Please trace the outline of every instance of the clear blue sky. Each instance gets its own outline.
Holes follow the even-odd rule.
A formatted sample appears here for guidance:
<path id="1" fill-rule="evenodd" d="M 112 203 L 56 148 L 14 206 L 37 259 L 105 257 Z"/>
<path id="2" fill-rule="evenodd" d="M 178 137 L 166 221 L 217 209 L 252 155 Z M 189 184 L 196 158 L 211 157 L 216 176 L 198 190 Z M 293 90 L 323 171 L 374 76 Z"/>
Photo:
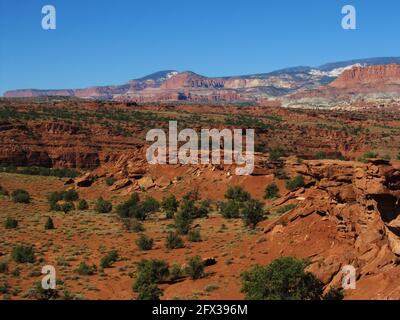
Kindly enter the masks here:
<path id="1" fill-rule="evenodd" d="M 285 67 L 300 65 L 316 66 L 328 62 L 358 58 L 400 55 L 400 0 L 240 0 L 140 0 L 0 0 L 0 95 L 6 90 L 21 88 L 76 88 L 95 85 L 118 84 L 156 71 L 168 69 L 189 70 L 209 76 L 235 75 L 266 72 Z M 353 4 L 357 10 L 358 31 L 346 31 L 341 28 L 341 7 L 346 4 Z M 57 31 L 44 31 L 41 27 L 41 7 L 47 4 L 53 4 L 57 10 Z"/>

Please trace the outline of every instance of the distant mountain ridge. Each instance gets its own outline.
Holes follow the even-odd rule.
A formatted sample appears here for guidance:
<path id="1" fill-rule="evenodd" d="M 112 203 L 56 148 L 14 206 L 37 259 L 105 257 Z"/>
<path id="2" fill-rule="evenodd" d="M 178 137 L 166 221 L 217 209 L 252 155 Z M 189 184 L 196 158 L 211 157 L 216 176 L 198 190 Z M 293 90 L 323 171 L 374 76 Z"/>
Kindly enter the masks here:
<path id="1" fill-rule="evenodd" d="M 180 72 L 175 70 L 169 70 L 159 71 L 140 78 L 131 80 L 121 85 L 97 86 L 80 89 L 55 90 L 25 89 L 7 91 L 3 97 L 25 97 L 58 96 L 76 97 L 88 99 L 101 99 L 125 101 L 146 102 L 179 101 L 212 102 L 261 102 L 273 98 L 281 97 L 319 88 L 330 83 L 346 71 L 356 67 L 361 68 L 369 66 L 395 64 L 400 64 L 400 57 L 386 57 L 384 58 L 371 58 L 337 62 L 325 64 L 319 67 L 298 66 L 274 71 L 267 73 L 222 77 L 208 77 L 197 74 L 191 71 Z"/>

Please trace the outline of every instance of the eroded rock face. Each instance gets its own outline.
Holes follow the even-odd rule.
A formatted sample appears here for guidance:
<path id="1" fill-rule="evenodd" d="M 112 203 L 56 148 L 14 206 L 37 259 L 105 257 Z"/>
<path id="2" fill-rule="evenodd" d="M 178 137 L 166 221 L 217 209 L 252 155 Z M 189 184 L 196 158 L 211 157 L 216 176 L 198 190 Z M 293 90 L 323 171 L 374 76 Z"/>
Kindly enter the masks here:
<path id="1" fill-rule="evenodd" d="M 354 162 L 328 161 L 306 161 L 301 165 L 292 167 L 293 171 L 315 179 L 315 185 L 303 190 L 298 190 L 287 195 L 279 205 L 284 205 L 288 203 L 297 203 L 297 207 L 274 221 L 265 223 L 264 231 L 273 243 L 282 243 L 282 251 L 302 252 L 303 256 L 308 256 L 312 262 L 309 269 L 317 275 L 325 284 L 340 286 L 342 277 L 340 270 L 344 265 L 351 265 L 356 268 L 358 279 L 362 280 L 396 269 L 400 252 L 400 193 L 398 186 L 399 169 L 388 162 L 380 159 L 375 159 L 366 164 Z M 294 248 L 287 244 L 295 241 Z M 299 240 L 299 233 L 305 237 Z"/>
<path id="2" fill-rule="evenodd" d="M 357 86 L 364 84 L 371 84 L 376 83 L 380 85 L 392 83 L 400 84 L 400 65 L 396 64 L 390 64 L 388 65 L 381 65 L 365 67 L 357 67 L 347 70 L 334 81 L 330 85 L 331 87 L 340 88 L 347 88 Z"/>

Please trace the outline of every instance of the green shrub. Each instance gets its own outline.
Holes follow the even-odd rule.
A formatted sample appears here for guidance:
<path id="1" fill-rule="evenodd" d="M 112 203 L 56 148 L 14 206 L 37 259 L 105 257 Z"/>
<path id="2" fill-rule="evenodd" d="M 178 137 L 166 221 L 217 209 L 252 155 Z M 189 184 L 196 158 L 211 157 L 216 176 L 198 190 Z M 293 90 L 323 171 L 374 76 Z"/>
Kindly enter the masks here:
<path id="1" fill-rule="evenodd" d="M 21 263 L 34 263 L 36 259 L 35 260 L 35 255 L 34 248 L 31 246 L 20 245 L 13 247 L 11 254 L 12 259 L 16 262 Z"/>
<path id="2" fill-rule="evenodd" d="M 118 214 L 121 218 L 126 218 L 130 217 L 129 211 L 131 207 L 136 207 L 140 201 L 139 194 L 135 192 L 131 196 L 127 201 L 117 206 L 116 210 Z"/>
<path id="3" fill-rule="evenodd" d="M 53 300 L 58 298 L 59 296 L 58 291 L 55 289 L 44 289 L 42 286 L 41 282 L 37 282 L 32 288 L 30 288 L 27 294 L 27 297 L 31 299 L 40 300 Z"/>
<path id="4" fill-rule="evenodd" d="M 199 229 L 192 229 L 194 230 L 190 230 L 188 234 L 188 240 L 191 242 L 200 242 L 202 241 L 200 231 Z"/>
<path id="5" fill-rule="evenodd" d="M 62 193 L 63 199 L 64 201 L 69 202 L 75 201 L 79 199 L 79 196 L 76 190 L 71 189 Z"/>
<path id="6" fill-rule="evenodd" d="M 368 159 L 377 158 L 379 158 L 379 154 L 374 152 L 368 152 L 364 153 L 358 160 L 361 162 L 366 163 L 368 162 Z"/>
<path id="7" fill-rule="evenodd" d="M 8 270 L 8 263 L 5 261 L 0 261 L 0 273 L 6 273 Z"/>
<path id="8" fill-rule="evenodd" d="M 123 218 L 135 218 L 142 221 L 146 220 L 149 214 L 156 212 L 159 208 L 159 204 L 155 199 L 151 198 L 147 198 L 145 201 L 141 202 L 138 193 L 133 193 L 130 198 L 125 202 L 117 206 L 116 210 L 119 217 Z"/>
<path id="9" fill-rule="evenodd" d="M 147 215 L 150 214 L 154 213 L 158 211 L 160 207 L 160 205 L 158 201 L 152 197 L 147 197 L 141 204 L 143 210 L 144 210 Z"/>
<path id="10" fill-rule="evenodd" d="M 107 177 L 105 181 L 108 186 L 111 186 L 115 183 L 116 179 L 115 177 L 111 176 L 109 177 Z"/>
<path id="11" fill-rule="evenodd" d="M 316 153 L 315 158 L 316 159 L 320 160 L 327 159 L 327 156 L 325 152 L 321 151 L 320 151 Z"/>
<path id="12" fill-rule="evenodd" d="M 304 270 L 308 265 L 305 261 L 290 257 L 281 257 L 265 267 L 257 265 L 253 266 L 248 272 L 243 272 L 241 276 L 242 282 L 242 290 L 245 294 L 245 298 L 249 300 L 319 300 L 323 298 L 323 283 L 316 278 L 313 274 Z"/>
<path id="13" fill-rule="evenodd" d="M 220 205 L 220 212 L 223 217 L 227 219 L 232 219 L 239 218 L 240 216 L 240 210 L 242 206 L 242 204 L 238 202 L 233 200 L 230 200 L 225 203 L 223 201 Z"/>
<path id="14" fill-rule="evenodd" d="M 184 275 L 184 271 L 180 265 L 178 264 L 173 264 L 169 271 L 170 276 L 170 280 L 174 281 L 179 279 L 183 277 Z"/>
<path id="15" fill-rule="evenodd" d="M 0 196 L 8 196 L 8 191 L 5 189 L 0 185 Z"/>
<path id="16" fill-rule="evenodd" d="M 191 257 L 187 259 L 185 270 L 186 274 L 192 278 L 193 280 L 202 278 L 205 275 L 204 270 L 204 265 L 200 257 L 198 256 L 194 256 L 196 257 Z"/>
<path id="17" fill-rule="evenodd" d="M 53 221 L 51 217 L 48 217 L 48 218 L 45 224 L 45 230 L 50 230 L 55 229 L 55 227 Z"/>
<path id="18" fill-rule="evenodd" d="M 343 290 L 335 287 L 331 287 L 328 291 L 323 297 L 323 300 L 343 300 L 344 298 Z"/>
<path id="19" fill-rule="evenodd" d="M 167 249 L 175 249 L 182 248 L 184 247 L 184 243 L 183 240 L 177 233 L 173 232 L 169 232 L 166 238 L 166 240 L 165 245 Z"/>
<path id="20" fill-rule="evenodd" d="M 186 205 L 187 201 L 184 201 L 184 205 L 180 208 L 177 214 L 175 215 L 174 219 L 174 223 L 177 230 L 180 234 L 187 234 L 189 231 L 190 227 L 192 223 L 192 219 L 193 209 L 191 205 Z"/>
<path id="21" fill-rule="evenodd" d="M 269 155 L 269 160 L 272 161 L 278 161 L 280 157 L 282 157 L 284 153 L 283 149 L 279 148 L 275 148 L 275 149 L 270 150 Z"/>
<path id="22" fill-rule="evenodd" d="M 171 219 L 173 218 L 175 213 L 176 213 L 179 206 L 179 203 L 174 195 L 171 195 L 162 199 L 161 206 L 164 211 L 165 211 L 167 219 Z"/>
<path id="23" fill-rule="evenodd" d="M 7 217 L 5 223 L 5 228 L 8 229 L 14 229 L 18 227 L 18 221 L 15 219 L 11 217 Z"/>
<path id="24" fill-rule="evenodd" d="M 288 190 L 293 191 L 296 189 L 303 187 L 305 184 L 304 177 L 301 175 L 299 175 L 293 178 L 293 179 L 286 182 L 286 186 Z"/>
<path id="25" fill-rule="evenodd" d="M 24 204 L 30 203 L 30 197 L 29 193 L 25 190 L 21 189 L 17 189 L 11 193 L 11 197 L 14 202 L 17 203 L 26 203 Z"/>
<path id="26" fill-rule="evenodd" d="M 89 276 L 94 274 L 97 270 L 96 264 L 91 266 L 89 265 L 84 262 L 81 262 L 79 265 L 79 266 L 75 271 L 77 274 L 85 276 Z"/>
<path id="27" fill-rule="evenodd" d="M 267 185 L 265 191 L 265 198 L 268 199 L 275 199 L 280 197 L 279 193 L 279 189 L 276 183 L 271 183 Z"/>
<path id="28" fill-rule="evenodd" d="M 71 211 L 75 210 L 75 206 L 73 202 L 66 202 L 61 205 L 61 211 L 63 211 L 65 213 L 69 213 Z"/>
<path id="29" fill-rule="evenodd" d="M 83 210 L 88 210 L 89 208 L 88 202 L 84 199 L 81 199 L 78 204 L 78 210 L 85 211 Z"/>
<path id="30" fill-rule="evenodd" d="M 110 201 L 104 200 L 101 196 L 97 201 L 95 206 L 95 210 L 99 213 L 110 213 L 112 210 L 112 205 Z"/>
<path id="31" fill-rule="evenodd" d="M 274 170 L 274 174 L 277 179 L 282 180 L 287 180 L 288 178 L 288 176 L 285 170 L 281 168 L 278 168 Z"/>
<path id="32" fill-rule="evenodd" d="M 61 206 L 56 202 L 50 202 L 50 211 L 63 211 Z"/>
<path id="33" fill-rule="evenodd" d="M 61 192 L 52 192 L 48 197 L 49 203 L 51 203 L 55 202 L 55 203 L 63 199 L 63 193 Z"/>
<path id="34" fill-rule="evenodd" d="M 168 265 L 165 261 L 161 260 L 153 259 L 148 260 L 144 259 L 139 262 L 137 270 L 136 277 L 133 287 L 134 291 L 143 286 L 144 285 L 154 284 L 159 283 L 167 279 L 169 275 L 169 269 Z"/>
<path id="35" fill-rule="evenodd" d="M 130 230 L 136 233 L 145 231 L 145 229 L 143 225 L 143 224 L 136 220 L 131 221 Z"/>
<path id="36" fill-rule="evenodd" d="M 220 288 L 219 287 L 219 286 L 215 284 L 210 284 L 208 285 L 203 289 L 207 292 L 212 292 Z"/>
<path id="37" fill-rule="evenodd" d="M 138 291 L 138 295 L 137 300 L 147 300 L 156 301 L 160 300 L 160 296 L 164 295 L 163 294 L 163 290 L 159 288 L 156 284 L 150 284 L 140 288 Z"/>
<path id="38" fill-rule="evenodd" d="M 5 283 L 0 284 L 0 294 L 8 294 L 11 287 L 7 282 L 3 282 Z"/>
<path id="39" fill-rule="evenodd" d="M 242 210 L 243 219 L 246 225 L 254 229 L 258 223 L 264 219 L 264 214 L 263 205 L 261 202 L 252 199 L 245 204 L 243 209 Z"/>
<path id="40" fill-rule="evenodd" d="M 113 250 L 111 251 L 101 259 L 100 264 L 101 267 L 104 268 L 110 268 L 114 262 L 115 263 L 117 261 L 119 256 L 117 251 L 115 250 Z"/>
<path id="41" fill-rule="evenodd" d="M 246 191 L 240 186 L 233 186 L 229 187 L 225 194 L 225 198 L 227 199 L 236 201 L 241 202 L 245 202 L 251 199 L 250 194 Z"/>
<path id="42" fill-rule="evenodd" d="M 153 246 L 154 242 L 153 239 L 150 238 L 145 235 L 141 235 L 136 241 L 136 244 L 140 250 L 144 251 L 151 250 Z"/>
<path id="43" fill-rule="evenodd" d="M 80 173 L 72 169 L 66 168 L 57 169 L 41 167 L 37 167 L 33 166 L 34 167 L 27 167 L 21 168 L 17 170 L 16 168 L 10 170 L 15 171 L 15 173 L 28 175 L 49 176 L 53 176 L 63 178 L 65 177 L 70 178 L 76 178 Z"/>
<path id="44" fill-rule="evenodd" d="M 297 206 L 297 204 L 290 204 L 286 205 L 278 209 L 277 209 L 276 213 L 279 215 L 281 215 L 291 210 Z"/>
<path id="45" fill-rule="evenodd" d="M 201 200 L 200 206 L 197 208 L 196 213 L 196 218 L 200 218 L 207 217 L 210 210 L 211 202 L 210 200 L 203 200 L 202 202 Z"/>

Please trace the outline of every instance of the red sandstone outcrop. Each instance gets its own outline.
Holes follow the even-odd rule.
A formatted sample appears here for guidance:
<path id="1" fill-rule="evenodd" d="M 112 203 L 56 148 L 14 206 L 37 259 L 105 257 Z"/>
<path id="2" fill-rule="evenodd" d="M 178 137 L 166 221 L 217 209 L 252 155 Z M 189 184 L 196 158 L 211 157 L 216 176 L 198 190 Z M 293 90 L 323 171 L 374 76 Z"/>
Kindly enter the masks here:
<path id="1" fill-rule="evenodd" d="M 347 88 L 356 87 L 364 85 L 370 85 L 375 84 L 381 86 L 391 84 L 396 84 L 400 85 L 400 65 L 396 64 L 391 64 L 387 65 L 381 65 L 365 67 L 355 67 L 349 70 L 344 71 L 342 75 L 341 75 L 328 86 L 338 88 Z"/>
<path id="2" fill-rule="evenodd" d="M 275 221 L 264 223 L 264 231 L 268 236 L 267 240 L 277 244 L 276 251 L 288 254 L 292 251 L 307 257 L 313 262 L 309 268 L 327 285 L 341 286 L 341 280 L 343 275 L 340 271 L 343 266 L 350 265 L 355 266 L 357 273 L 357 285 L 365 287 L 363 295 L 373 298 L 394 298 L 390 291 L 394 285 L 388 282 L 381 286 L 378 291 L 376 283 L 368 289 L 366 285 L 371 283 L 371 279 L 377 279 L 383 275 L 392 276 L 397 273 L 400 251 L 400 168 L 390 164 L 388 161 L 378 159 L 366 164 L 354 162 L 328 161 L 306 161 L 302 164 L 292 167 L 293 172 L 303 174 L 314 180 L 315 184 L 295 191 L 287 195 L 278 205 L 297 203 L 296 207 Z"/>

